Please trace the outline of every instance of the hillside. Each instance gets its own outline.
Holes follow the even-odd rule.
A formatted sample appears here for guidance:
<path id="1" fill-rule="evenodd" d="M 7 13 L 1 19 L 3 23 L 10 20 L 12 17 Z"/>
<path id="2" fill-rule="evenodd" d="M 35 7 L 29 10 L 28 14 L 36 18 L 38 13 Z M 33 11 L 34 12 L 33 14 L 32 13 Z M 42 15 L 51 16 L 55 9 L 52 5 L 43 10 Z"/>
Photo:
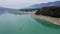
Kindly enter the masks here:
<path id="1" fill-rule="evenodd" d="M 39 15 L 43 15 L 53 17 L 58 18 L 56 17 L 60 18 L 60 6 L 51 6 L 49 7 L 44 7 L 39 10 L 34 14 Z"/>

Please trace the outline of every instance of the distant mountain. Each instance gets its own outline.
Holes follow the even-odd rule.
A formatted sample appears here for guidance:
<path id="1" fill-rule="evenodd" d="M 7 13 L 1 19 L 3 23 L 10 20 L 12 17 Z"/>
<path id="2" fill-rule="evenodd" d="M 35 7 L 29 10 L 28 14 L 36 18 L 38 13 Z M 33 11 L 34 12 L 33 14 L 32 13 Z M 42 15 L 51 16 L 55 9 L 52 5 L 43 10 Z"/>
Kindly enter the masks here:
<path id="1" fill-rule="evenodd" d="M 60 1 L 56 1 L 54 2 L 43 3 L 37 4 L 24 8 L 20 9 L 21 10 L 24 10 L 22 11 L 27 10 L 35 10 L 39 9 L 43 7 L 54 6 L 60 6 Z"/>
<path id="2" fill-rule="evenodd" d="M 14 9 L 2 7 L 0 7 L 0 14 L 3 13 L 11 11 L 14 11 Z"/>
<path id="3" fill-rule="evenodd" d="M 10 8 L 0 7 L 0 11 L 1 11 L 12 10 Z"/>
<path id="4" fill-rule="evenodd" d="M 7 8 L 0 7 L 0 11 L 5 11 L 6 9 Z"/>
<path id="5" fill-rule="evenodd" d="M 26 8 L 22 8 L 25 9 L 35 9 L 44 7 L 51 6 L 60 6 L 60 1 L 56 1 L 54 2 L 42 3 L 33 5 Z"/>
<path id="6" fill-rule="evenodd" d="M 60 6 L 60 1 L 54 1 L 56 2 L 50 2 L 46 3 L 36 4 L 29 7 L 35 8 L 38 8 L 50 6 Z"/>

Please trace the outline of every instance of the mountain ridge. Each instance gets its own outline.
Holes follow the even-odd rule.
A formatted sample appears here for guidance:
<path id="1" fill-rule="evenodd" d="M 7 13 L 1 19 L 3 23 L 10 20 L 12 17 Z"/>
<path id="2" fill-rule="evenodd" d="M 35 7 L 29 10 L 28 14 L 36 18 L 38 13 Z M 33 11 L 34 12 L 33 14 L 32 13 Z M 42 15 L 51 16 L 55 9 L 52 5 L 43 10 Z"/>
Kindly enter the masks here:
<path id="1" fill-rule="evenodd" d="M 42 3 L 29 6 L 25 8 L 20 9 L 18 9 L 22 11 L 29 10 L 37 10 L 43 7 L 55 6 L 60 6 L 60 1 L 56 1 L 54 2 Z"/>
<path id="2" fill-rule="evenodd" d="M 56 2 L 51 2 L 45 3 L 37 4 L 27 7 L 30 8 L 40 8 L 50 6 L 60 6 L 60 1 L 54 1 Z"/>

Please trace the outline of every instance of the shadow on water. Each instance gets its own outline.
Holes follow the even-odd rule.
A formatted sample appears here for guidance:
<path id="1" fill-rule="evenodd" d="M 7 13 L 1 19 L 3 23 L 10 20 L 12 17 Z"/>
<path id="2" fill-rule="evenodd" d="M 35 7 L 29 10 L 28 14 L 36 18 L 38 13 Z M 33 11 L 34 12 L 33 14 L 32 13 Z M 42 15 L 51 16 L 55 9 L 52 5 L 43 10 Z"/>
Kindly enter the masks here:
<path id="1" fill-rule="evenodd" d="M 57 25 L 47 21 L 40 19 L 33 18 L 37 21 L 37 22 L 47 27 L 56 29 L 60 29 L 60 25 Z"/>

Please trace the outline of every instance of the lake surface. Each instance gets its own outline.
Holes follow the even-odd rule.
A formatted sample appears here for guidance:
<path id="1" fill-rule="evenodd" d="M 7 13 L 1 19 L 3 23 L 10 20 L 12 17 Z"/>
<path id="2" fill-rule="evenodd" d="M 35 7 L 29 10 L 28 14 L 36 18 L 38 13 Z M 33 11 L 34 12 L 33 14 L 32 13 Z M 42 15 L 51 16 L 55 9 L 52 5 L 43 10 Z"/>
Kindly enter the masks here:
<path id="1" fill-rule="evenodd" d="M 6 13 L 5 14 L 1 14 L 0 17 L 0 34 L 60 34 L 60 26 L 59 26 L 52 24 L 49 23 L 43 20 L 36 19 L 31 17 L 31 15 L 24 15 L 26 14 L 20 15 L 18 15 Z M 47 23 L 49 24 L 46 24 Z"/>

